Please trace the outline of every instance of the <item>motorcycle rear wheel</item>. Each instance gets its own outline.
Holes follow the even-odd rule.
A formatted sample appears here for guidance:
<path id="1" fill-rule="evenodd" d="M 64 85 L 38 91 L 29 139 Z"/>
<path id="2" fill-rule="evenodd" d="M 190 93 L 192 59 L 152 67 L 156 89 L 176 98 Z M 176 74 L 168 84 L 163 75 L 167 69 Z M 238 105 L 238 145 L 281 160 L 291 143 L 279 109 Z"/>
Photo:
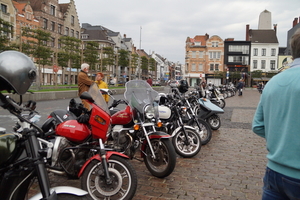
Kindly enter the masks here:
<path id="1" fill-rule="evenodd" d="M 185 144 L 186 140 L 186 138 L 182 128 L 172 139 L 173 145 L 177 154 L 185 158 L 189 158 L 193 157 L 199 153 L 201 149 L 201 139 L 199 134 L 194 130 L 190 128 L 186 128 L 185 126 L 185 132 L 186 132 L 189 144 Z"/>
<path id="2" fill-rule="evenodd" d="M 152 156 L 152 154 L 148 143 L 145 149 L 146 155 L 144 159 L 145 164 L 147 168 L 153 176 L 160 178 L 164 178 L 172 173 L 175 167 L 176 163 L 176 153 L 173 145 L 170 139 L 159 139 L 155 138 L 150 140 L 154 153 L 156 157 L 155 160 Z"/>
<path id="3" fill-rule="evenodd" d="M 83 174 L 81 179 L 81 183 L 82 189 L 87 191 L 89 194 L 87 199 L 112 199 L 110 200 L 116 199 L 129 200 L 133 198 L 135 194 L 137 186 L 137 177 L 136 172 L 133 167 L 131 163 L 127 160 L 121 157 L 113 155 L 109 158 L 108 163 L 108 167 L 109 173 L 113 183 L 108 185 L 106 182 L 102 165 L 102 162 L 95 160 L 88 164 Z"/>

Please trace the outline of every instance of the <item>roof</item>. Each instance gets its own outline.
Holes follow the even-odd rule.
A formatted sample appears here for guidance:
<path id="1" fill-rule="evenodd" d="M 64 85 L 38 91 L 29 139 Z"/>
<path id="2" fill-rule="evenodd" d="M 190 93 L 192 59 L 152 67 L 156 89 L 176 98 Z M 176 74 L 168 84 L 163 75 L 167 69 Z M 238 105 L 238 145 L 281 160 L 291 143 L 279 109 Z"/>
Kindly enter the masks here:
<path id="1" fill-rule="evenodd" d="M 69 3 L 62 3 L 64 4 L 59 4 L 60 10 L 62 13 L 66 13 L 68 9 Z"/>
<path id="2" fill-rule="evenodd" d="M 267 30 L 254 30 L 250 29 L 249 31 L 250 41 L 253 43 L 278 43 L 278 41 L 275 30 L 271 29 Z"/>

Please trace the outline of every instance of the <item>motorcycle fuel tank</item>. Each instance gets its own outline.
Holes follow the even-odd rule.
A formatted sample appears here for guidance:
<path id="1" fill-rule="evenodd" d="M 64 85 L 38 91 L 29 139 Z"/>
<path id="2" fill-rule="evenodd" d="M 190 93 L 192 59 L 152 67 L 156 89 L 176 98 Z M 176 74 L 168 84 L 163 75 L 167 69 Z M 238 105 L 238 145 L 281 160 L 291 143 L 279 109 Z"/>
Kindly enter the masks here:
<path id="1" fill-rule="evenodd" d="M 171 111 L 169 107 L 162 105 L 160 105 L 158 109 L 159 111 L 159 118 L 162 119 L 169 119 L 171 115 Z"/>
<path id="2" fill-rule="evenodd" d="M 9 159 L 9 157 L 13 154 L 11 153 L 15 150 L 17 138 L 14 134 L 0 134 L 0 165 Z"/>
<path id="3" fill-rule="evenodd" d="M 83 141 L 91 134 L 89 129 L 88 128 L 85 124 L 78 123 L 77 120 L 68 120 L 58 125 L 56 129 L 56 134 L 64 137 L 73 142 L 81 142 Z"/>
<path id="4" fill-rule="evenodd" d="M 131 109 L 130 106 L 127 106 L 126 109 L 119 111 L 116 113 L 112 115 L 112 124 L 114 125 L 116 124 L 120 125 L 124 125 L 128 124 L 132 121 L 133 117 L 133 114 Z"/>

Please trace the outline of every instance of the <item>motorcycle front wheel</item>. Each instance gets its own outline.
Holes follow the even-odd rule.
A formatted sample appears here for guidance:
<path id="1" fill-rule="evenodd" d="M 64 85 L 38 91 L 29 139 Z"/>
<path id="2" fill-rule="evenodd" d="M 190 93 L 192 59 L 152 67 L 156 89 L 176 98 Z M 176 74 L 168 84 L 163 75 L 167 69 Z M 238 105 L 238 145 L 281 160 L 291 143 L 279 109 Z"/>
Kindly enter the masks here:
<path id="1" fill-rule="evenodd" d="M 200 135 L 194 130 L 190 128 L 185 127 L 185 133 L 186 131 L 188 141 L 187 142 L 186 139 L 183 128 L 180 129 L 177 133 L 172 139 L 173 145 L 177 154 L 185 158 L 189 158 L 193 157 L 199 153 L 201 149 L 201 142 Z"/>
<path id="2" fill-rule="evenodd" d="M 153 156 L 150 149 L 149 144 L 147 144 L 145 149 L 146 155 L 144 159 L 145 164 L 147 168 L 153 176 L 160 178 L 164 178 L 172 173 L 175 167 L 176 163 L 176 153 L 174 148 L 170 139 L 159 139 L 155 138 L 150 140 L 151 145 L 153 149 L 155 155 L 155 159 Z"/>
<path id="3" fill-rule="evenodd" d="M 220 117 L 216 114 L 215 114 L 211 116 L 206 119 L 206 120 L 209 124 L 212 130 L 217 130 L 219 129 L 221 125 L 221 121 Z"/>
<path id="4" fill-rule="evenodd" d="M 219 103 L 218 101 L 218 106 L 223 109 L 224 108 L 226 104 L 224 99 L 220 99 Z"/>
<path id="5" fill-rule="evenodd" d="M 93 160 L 85 169 L 81 179 L 81 183 L 82 189 L 87 191 L 89 194 L 88 199 L 103 199 L 118 200 L 116 199 L 128 200 L 132 199 L 135 194 L 137 187 L 137 177 L 136 172 L 130 162 L 123 158 L 118 156 L 112 155 L 108 161 L 108 169 L 110 177 L 112 181 L 111 185 L 106 183 L 103 167 L 101 162 L 97 160 Z"/>
<path id="6" fill-rule="evenodd" d="M 200 136 L 201 140 L 201 144 L 204 145 L 208 143 L 211 140 L 212 136 L 212 130 L 209 124 L 204 120 L 200 118 L 195 119 L 191 119 L 188 123 L 188 125 L 189 125 L 196 129 L 196 131 Z M 195 121 L 197 120 L 197 122 Z M 196 123 L 198 122 L 198 124 Z M 199 126 L 197 125 L 199 124 Z"/>

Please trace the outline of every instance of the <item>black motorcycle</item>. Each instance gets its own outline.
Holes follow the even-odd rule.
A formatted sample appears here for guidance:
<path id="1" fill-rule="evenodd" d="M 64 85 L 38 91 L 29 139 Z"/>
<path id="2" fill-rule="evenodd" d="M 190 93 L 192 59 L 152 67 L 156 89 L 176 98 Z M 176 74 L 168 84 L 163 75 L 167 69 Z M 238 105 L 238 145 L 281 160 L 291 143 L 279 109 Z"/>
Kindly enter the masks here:
<path id="1" fill-rule="evenodd" d="M 34 181 L 37 180 L 41 192 L 29 199 L 57 200 L 58 199 L 85 199 L 87 192 L 77 188 L 64 186 L 50 189 L 50 183 L 46 167 L 46 162 L 52 155 L 52 150 L 53 144 L 40 138 L 42 136 L 43 132 L 40 127 L 36 125 L 33 121 L 24 116 L 23 112 L 30 111 L 34 108 L 21 105 L 21 103 L 17 103 L 7 96 L 0 93 L 0 105 L 2 108 L 7 110 L 12 114 L 17 117 L 20 122 L 23 123 L 23 129 L 17 132 L 5 133 L 0 133 L 0 189 L 1 199 L 6 200 L 14 200 L 27 199 L 29 190 Z"/>

